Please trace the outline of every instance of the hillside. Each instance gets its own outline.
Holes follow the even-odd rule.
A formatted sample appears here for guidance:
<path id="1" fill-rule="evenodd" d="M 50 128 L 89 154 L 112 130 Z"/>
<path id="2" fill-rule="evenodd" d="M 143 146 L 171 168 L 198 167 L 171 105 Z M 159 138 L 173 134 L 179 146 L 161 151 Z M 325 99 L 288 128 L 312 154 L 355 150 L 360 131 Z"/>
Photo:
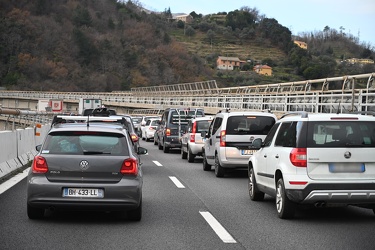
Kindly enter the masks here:
<path id="1" fill-rule="evenodd" d="M 328 28 L 323 32 L 313 34 L 309 33 L 297 39 L 308 43 L 310 49 L 306 51 L 294 46 L 290 30 L 275 20 L 260 16 L 256 10 L 246 8 L 219 15 L 195 16 L 192 23 L 170 22 L 171 13 L 150 13 L 131 1 L 101 0 L 57 0 L 51 1 L 1 0 L 0 8 L 0 87 L 19 90 L 76 91 L 109 91 L 128 90 L 133 87 L 165 85 L 215 79 L 220 87 L 273 83 L 351 74 L 375 72 L 374 65 L 350 65 L 340 62 L 347 58 L 375 58 L 374 51 L 364 45 L 359 44 L 355 37 L 348 37 Z M 216 60 L 219 55 L 224 56 L 235 56 L 249 63 L 240 71 L 224 72 L 216 70 Z M 267 64 L 273 68 L 273 76 L 261 76 L 252 71 L 254 64 Z"/>

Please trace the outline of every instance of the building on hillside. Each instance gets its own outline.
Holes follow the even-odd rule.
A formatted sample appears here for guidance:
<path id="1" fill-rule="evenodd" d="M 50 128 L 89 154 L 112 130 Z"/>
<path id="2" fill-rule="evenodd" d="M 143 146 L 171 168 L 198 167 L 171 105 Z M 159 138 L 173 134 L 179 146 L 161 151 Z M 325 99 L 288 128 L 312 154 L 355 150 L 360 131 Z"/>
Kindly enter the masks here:
<path id="1" fill-rule="evenodd" d="M 177 21 L 181 20 L 182 21 L 186 23 L 192 23 L 194 18 L 191 15 L 187 14 L 173 14 L 173 19 Z"/>
<path id="2" fill-rule="evenodd" d="M 306 49 L 307 51 L 307 43 L 301 41 L 295 40 L 294 39 L 294 43 L 298 46 L 303 49 Z"/>
<path id="3" fill-rule="evenodd" d="M 259 74 L 267 76 L 271 76 L 272 74 L 272 67 L 271 67 L 267 65 L 255 65 L 253 69 L 253 71 L 254 71 Z"/>
<path id="4" fill-rule="evenodd" d="M 241 62 L 239 58 L 237 57 L 229 57 L 219 56 L 217 60 L 217 69 L 222 70 L 233 70 L 241 67 Z"/>
<path id="5" fill-rule="evenodd" d="M 370 59 L 363 59 L 353 58 L 349 58 L 351 59 L 346 59 L 345 61 L 352 64 L 357 64 L 355 63 L 364 64 L 374 64 L 374 60 Z"/>

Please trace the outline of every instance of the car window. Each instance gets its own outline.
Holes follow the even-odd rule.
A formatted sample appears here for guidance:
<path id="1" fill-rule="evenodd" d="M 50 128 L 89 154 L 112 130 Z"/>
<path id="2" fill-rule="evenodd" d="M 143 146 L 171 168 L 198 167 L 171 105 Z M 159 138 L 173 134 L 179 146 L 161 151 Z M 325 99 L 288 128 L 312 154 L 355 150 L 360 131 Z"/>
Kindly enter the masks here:
<path id="1" fill-rule="evenodd" d="M 201 132 L 205 131 L 207 132 L 211 121 L 197 121 L 196 130 L 197 133 L 201 133 Z"/>
<path id="2" fill-rule="evenodd" d="M 204 115 L 203 111 L 197 110 L 199 111 L 191 110 L 173 110 L 170 115 L 169 122 L 169 123 L 177 125 L 180 124 L 188 124 L 189 120 L 192 118 L 196 117 L 200 117 L 204 116 Z"/>
<path id="3" fill-rule="evenodd" d="M 223 118 L 219 117 L 217 117 L 214 121 L 212 129 L 212 135 L 216 133 L 216 132 L 220 127 L 222 123 Z"/>
<path id="4" fill-rule="evenodd" d="M 146 122 L 146 126 L 149 126 L 151 122 L 151 120 L 147 120 Z"/>
<path id="5" fill-rule="evenodd" d="M 357 121 L 321 121 L 319 122 L 309 122 L 308 126 L 307 145 L 309 147 L 345 147 L 349 146 L 368 147 L 375 147 L 375 122 Z"/>
<path id="6" fill-rule="evenodd" d="M 268 134 L 269 131 L 274 124 L 276 120 L 272 117 L 264 116 L 245 116 L 241 115 L 239 116 L 231 116 L 228 118 L 227 125 L 226 134 L 228 135 L 241 134 L 264 135 Z"/>
<path id="7" fill-rule="evenodd" d="M 159 125 L 159 121 L 158 120 L 154 120 L 151 122 L 151 126 L 155 126 Z"/>
<path id="8" fill-rule="evenodd" d="M 281 126 L 277 135 L 275 142 L 275 146 L 292 147 L 296 147 L 297 136 L 296 125 L 297 127 L 297 122 L 283 122 Z"/>
<path id="9" fill-rule="evenodd" d="M 50 154 L 92 154 L 115 155 L 127 155 L 129 154 L 125 136 L 122 134 L 111 133 L 95 132 L 81 132 L 77 131 L 73 132 L 69 131 L 70 132 L 55 132 L 51 133 L 47 136 L 45 144 L 43 146 L 42 152 Z"/>
<path id="10" fill-rule="evenodd" d="M 269 132 L 266 137 L 263 144 L 264 144 L 265 147 L 267 147 L 271 145 L 272 139 L 273 139 L 276 132 L 280 124 L 281 123 L 278 123 L 274 125 Z"/>

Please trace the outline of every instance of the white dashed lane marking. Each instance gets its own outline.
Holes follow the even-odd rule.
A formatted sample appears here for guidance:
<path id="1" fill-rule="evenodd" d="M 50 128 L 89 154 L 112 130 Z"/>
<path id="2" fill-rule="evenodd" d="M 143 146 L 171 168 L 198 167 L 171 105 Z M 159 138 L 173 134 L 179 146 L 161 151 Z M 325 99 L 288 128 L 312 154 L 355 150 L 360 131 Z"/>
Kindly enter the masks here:
<path id="1" fill-rule="evenodd" d="M 200 213 L 207 222 L 211 227 L 214 231 L 224 243 L 237 243 L 236 241 L 227 231 L 213 216 L 210 212 L 204 211 L 200 211 Z"/>
<path id="2" fill-rule="evenodd" d="M 173 176 L 169 176 L 169 177 L 175 185 L 179 188 L 185 188 L 185 187 L 177 178 Z"/>

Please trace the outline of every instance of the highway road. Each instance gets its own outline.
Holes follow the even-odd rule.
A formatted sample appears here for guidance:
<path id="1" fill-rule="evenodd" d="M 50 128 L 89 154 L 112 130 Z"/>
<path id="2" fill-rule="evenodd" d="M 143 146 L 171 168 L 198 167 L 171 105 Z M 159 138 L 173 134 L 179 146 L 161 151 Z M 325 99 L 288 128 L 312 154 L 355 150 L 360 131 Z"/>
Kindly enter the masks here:
<path id="1" fill-rule="evenodd" d="M 150 249 L 305 249 L 375 249 L 375 216 L 371 210 L 353 207 L 322 209 L 300 209 L 293 220 L 282 220 L 277 217 L 274 200 L 267 196 L 264 202 L 254 202 L 250 200 L 247 191 L 247 172 L 236 172 L 223 178 L 216 178 L 213 171 L 209 172 L 202 171 L 202 160 L 198 157 L 194 164 L 182 159 L 178 150 L 165 154 L 150 142 L 141 141 L 141 145 L 149 149 L 149 154 L 142 157 L 144 178 L 143 201 L 143 219 L 139 222 L 131 222 L 124 220 L 119 220 L 116 214 L 92 212 L 50 212 L 44 220 L 29 220 L 26 213 L 26 178 L 0 195 L 0 249 Z"/>

